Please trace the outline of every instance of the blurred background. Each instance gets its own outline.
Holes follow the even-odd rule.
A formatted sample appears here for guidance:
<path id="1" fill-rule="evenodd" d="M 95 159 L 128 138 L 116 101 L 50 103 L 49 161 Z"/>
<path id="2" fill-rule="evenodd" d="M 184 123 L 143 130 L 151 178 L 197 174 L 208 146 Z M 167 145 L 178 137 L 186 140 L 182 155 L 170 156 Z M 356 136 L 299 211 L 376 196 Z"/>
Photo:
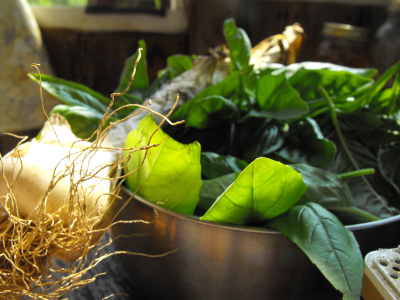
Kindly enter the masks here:
<path id="1" fill-rule="evenodd" d="M 287 26 L 298 22 L 303 28 L 307 37 L 302 46 L 298 61 L 327 61 L 357 67 L 374 67 L 380 69 L 385 69 L 383 61 L 389 55 L 384 55 L 380 49 L 376 50 L 378 32 L 384 27 L 397 26 L 395 22 L 387 25 L 389 18 L 396 19 L 396 5 L 389 0 L 310 0 L 304 1 L 230 0 L 53 0 L 2 0 L 3 4 L 7 2 L 27 3 L 34 19 L 40 30 L 43 51 L 45 51 L 49 66 L 49 70 L 54 76 L 84 84 L 108 97 L 118 84 L 119 78 L 125 59 L 136 51 L 140 39 L 146 40 L 147 48 L 147 57 L 150 82 L 157 77 L 157 71 L 165 67 L 167 57 L 174 54 L 207 54 L 209 49 L 225 43 L 222 28 L 225 19 L 234 18 L 237 26 L 245 30 L 254 46 L 265 38 L 283 32 Z M 20 134 L 34 135 L 40 127 L 36 124 L 26 124 L 24 128 L 0 127 L 0 132 L 11 131 Z M 0 152 L 4 155 L 6 151 L 14 147 L 15 139 L 1 134 L 0 141 Z M 29 92 L 39 96 L 37 86 Z M 0 33 L 5 38 L 9 31 L 0 29 Z M 392 44 L 396 37 L 394 36 L 389 39 Z M 16 87 L 21 83 L 14 80 Z M 390 60 L 397 61 L 397 57 Z M 15 121 L 6 121 L 10 124 Z"/>

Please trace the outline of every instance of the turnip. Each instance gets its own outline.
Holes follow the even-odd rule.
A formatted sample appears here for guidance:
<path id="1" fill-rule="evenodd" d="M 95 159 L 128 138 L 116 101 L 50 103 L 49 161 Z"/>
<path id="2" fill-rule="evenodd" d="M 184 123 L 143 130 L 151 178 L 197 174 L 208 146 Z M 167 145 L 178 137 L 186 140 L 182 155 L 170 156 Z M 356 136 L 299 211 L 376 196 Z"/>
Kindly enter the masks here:
<path id="1" fill-rule="evenodd" d="M 59 297 L 79 286 L 84 286 L 92 280 L 82 279 L 86 272 L 98 262 L 99 258 L 87 265 L 86 258 L 88 252 L 97 246 L 100 239 L 112 223 L 114 217 L 113 204 L 117 201 L 122 169 L 122 150 L 134 152 L 148 149 L 155 146 L 150 144 L 136 149 L 119 148 L 121 135 L 109 136 L 110 129 L 115 127 L 114 131 L 129 129 L 131 120 L 144 109 L 161 116 L 147 107 L 151 102 L 139 106 L 138 110 L 125 119 L 109 125 L 106 129 L 102 130 L 112 113 L 109 113 L 115 97 L 124 94 L 130 86 L 123 92 L 112 94 L 109 108 L 99 129 L 88 140 L 80 140 L 74 136 L 67 121 L 60 115 L 52 115 L 45 124 L 38 138 L 24 143 L 25 138 L 11 152 L 0 158 L 0 236 L 0 294 L 7 299 L 17 299 L 26 296 L 36 299 L 51 299 Z M 63 259 L 68 262 L 66 268 L 60 268 L 53 265 L 51 258 Z M 140 55 L 139 55 L 129 84 L 132 82 Z"/>

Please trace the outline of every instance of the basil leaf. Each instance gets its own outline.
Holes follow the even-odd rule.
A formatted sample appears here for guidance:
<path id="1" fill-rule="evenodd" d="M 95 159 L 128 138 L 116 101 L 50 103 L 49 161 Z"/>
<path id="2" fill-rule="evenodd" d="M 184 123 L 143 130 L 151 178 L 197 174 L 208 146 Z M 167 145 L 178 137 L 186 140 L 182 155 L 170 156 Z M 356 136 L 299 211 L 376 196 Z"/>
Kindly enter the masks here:
<path id="1" fill-rule="evenodd" d="M 198 203 L 198 207 L 203 211 L 203 213 L 207 211 L 213 204 L 218 197 L 235 181 L 235 173 L 232 173 L 208 180 L 204 180 L 199 195 L 200 199 Z"/>
<path id="2" fill-rule="evenodd" d="M 166 76 L 169 80 L 172 79 L 193 68 L 193 63 L 191 57 L 187 55 L 177 54 L 178 55 L 173 55 L 168 57 L 167 60 L 167 67 L 164 69 L 159 71 L 157 75 L 158 78 L 162 78 Z"/>
<path id="3" fill-rule="evenodd" d="M 390 116 L 384 115 L 374 115 L 369 123 L 372 130 L 364 131 L 358 130 L 357 135 L 360 140 L 370 149 L 377 149 L 382 146 L 395 142 L 400 141 L 400 121 L 399 115 Z M 345 121 L 347 126 L 349 123 L 349 121 L 353 119 L 352 117 L 353 113 Z M 357 128 L 357 122 L 354 122 L 353 128 Z M 373 122 L 373 118 L 378 119 Z M 376 150 L 374 153 L 378 152 Z M 362 126 L 365 128 L 365 125 Z M 358 119 L 357 117 L 354 119 Z M 361 124 L 365 124 L 364 122 Z M 373 129 L 374 123 L 375 125 Z"/>
<path id="4" fill-rule="evenodd" d="M 394 199 L 391 187 L 378 171 L 376 173 L 372 175 L 352 178 L 348 179 L 347 181 L 352 197 L 354 205 L 359 208 L 379 217 L 384 218 L 397 214 L 396 210 L 389 206 L 388 199 Z M 360 143 L 354 139 L 351 139 L 344 137 L 345 142 L 355 161 L 359 169 L 370 168 L 379 169 L 378 163 L 375 155 L 368 150 Z M 337 145 L 337 154 L 334 160 L 327 170 L 337 174 L 344 173 L 355 170 L 351 162 L 341 144 L 334 137 L 330 139 Z"/>
<path id="5" fill-rule="evenodd" d="M 321 98 L 321 95 L 318 89 L 322 85 L 334 102 L 345 102 L 347 98 L 359 96 L 361 90 L 361 94 L 363 94 L 368 90 L 373 83 L 373 80 L 367 77 L 343 71 L 319 70 L 304 70 L 306 69 L 297 71 L 289 80 L 290 85 L 297 91 L 298 91 L 302 99 L 308 103 L 310 109 L 313 109 L 325 106 L 326 104 L 325 100 Z"/>
<path id="6" fill-rule="evenodd" d="M 213 179 L 216 178 L 233 173 L 237 171 L 241 172 L 249 165 L 244 161 L 232 156 L 222 156 L 212 152 L 201 152 L 201 158 L 202 174 L 209 179 Z"/>
<path id="7" fill-rule="evenodd" d="M 323 62 L 299 62 L 301 63 L 296 63 L 286 66 L 279 64 L 272 64 L 268 65 L 266 69 L 270 69 L 273 74 L 276 75 L 284 73 L 288 79 L 293 76 L 298 72 L 304 70 L 322 70 L 339 71 L 343 71 L 358 75 L 369 78 L 373 78 L 377 73 L 377 69 L 361 68 L 353 68 L 335 64 Z"/>
<path id="8" fill-rule="evenodd" d="M 305 184 L 307 185 L 307 189 L 298 202 L 298 205 L 310 202 L 317 203 L 334 213 L 343 222 L 347 224 L 355 224 L 378 220 L 380 219 L 354 206 L 352 201 L 352 197 L 347 183 L 340 176 L 320 168 L 317 168 L 304 164 L 289 165 L 301 174 Z"/>
<path id="9" fill-rule="evenodd" d="M 141 54 L 141 58 L 137 66 L 136 71 L 133 82 L 129 88 L 128 93 L 132 93 L 135 89 L 147 89 L 149 86 L 149 80 L 147 72 L 147 62 L 146 58 L 147 54 L 146 44 L 144 40 L 139 40 L 139 48 L 142 48 Z M 115 92 L 119 93 L 125 90 L 128 85 L 134 69 L 135 64 L 139 54 L 139 49 L 134 54 L 125 60 L 125 64 L 122 72 L 120 77 L 119 84 Z"/>
<path id="10" fill-rule="evenodd" d="M 247 119 L 246 123 L 241 123 L 236 129 L 235 138 L 233 142 L 232 153 L 233 155 L 241 158 L 248 162 L 251 162 L 259 157 L 266 156 L 282 147 L 285 140 L 284 131 L 281 124 L 272 119 L 263 119 L 255 117 Z"/>
<path id="11" fill-rule="evenodd" d="M 388 115 L 393 115 L 399 111 L 400 105 L 400 74 L 398 71 L 397 73 L 391 90 L 392 92 L 389 105 L 387 111 Z"/>
<path id="12" fill-rule="evenodd" d="M 390 87 L 381 91 L 371 98 L 369 105 L 369 110 L 374 113 L 377 114 L 383 114 L 387 113 L 387 106 L 388 108 L 392 97 L 393 91 Z"/>
<path id="13" fill-rule="evenodd" d="M 242 172 L 231 186 L 220 196 L 209 210 L 199 219 L 215 222 L 224 223 L 245 224 L 262 221 L 276 217 L 286 211 L 296 203 L 300 197 L 306 190 L 306 186 L 303 181 L 300 174 L 291 168 L 280 163 L 266 158 L 258 158 L 247 167 Z"/>
<path id="14" fill-rule="evenodd" d="M 332 162 L 336 153 L 336 145 L 331 141 L 324 137 L 316 121 L 310 118 L 306 118 L 306 119 L 291 125 L 291 129 L 282 149 L 279 150 L 279 154 L 286 159 L 300 163 L 306 163 L 316 167 L 328 167 Z"/>
<path id="15" fill-rule="evenodd" d="M 363 96 L 358 98 L 354 101 L 348 102 L 342 105 L 336 106 L 346 111 L 354 111 L 363 108 L 373 100 L 381 91 L 389 80 L 397 73 L 400 68 L 400 61 L 394 65 L 390 68 L 376 80 L 373 84 Z"/>
<path id="16" fill-rule="evenodd" d="M 181 106 L 173 115 L 171 119 L 174 121 L 186 119 L 188 114 L 192 109 L 195 104 L 202 99 L 213 96 L 222 97 L 228 99 L 236 99 L 239 91 L 240 77 L 251 70 L 250 66 L 249 68 L 242 71 L 238 71 L 230 75 L 226 78 L 216 85 L 212 85 L 206 88 L 201 92 Z"/>
<path id="17" fill-rule="evenodd" d="M 282 119 L 289 119 L 301 116 L 308 112 L 308 106 L 301 98 L 296 90 L 292 88 L 284 74 L 273 76 L 275 75 L 267 74 L 259 79 L 257 86 L 256 97 L 261 109 L 271 118 Z"/>
<path id="18" fill-rule="evenodd" d="M 89 138 L 93 133 L 95 131 L 98 129 L 99 125 L 103 118 L 103 115 L 94 109 L 82 106 L 70 106 L 62 104 L 56 106 L 51 110 L 50 114 L 55 114 L 57 113 L 65 117 L 71 127 L 71 130 L 78 138 L 85 139 Z"/>
<path id="19" fill-rule="evenodd" d="M 304 205 L 298 205 L 292 208 L 287 212 L 270 221 L 269 225 L 279 230 L 290 238 L 295 244 L 301 248 L 304 252 L 330 282 L 334 287 L 344 294 L 343 300 L 359 300 L 361 292 L 363 272 L 364 267 L 363 260 L 358 244 L 352 232 L 345 228 L 335 216 L 318 204 L 314 203 L 308 203 Z"/>
<path id="20" fill-rule="evenodd" d="M 190 111 L 188 112 L 186 122 L 185 120 L 186 127 L 195 127 L 200 129 L 211 128 L 216 127 L 226 120 L 230 121 L 234 121 L 239 119 L 240 115 L 239 111 L 236 105 L 227 99 L 219 96 L 211 96 L 199 100 L 192 106 Z"/>
<path id="21" fill-rule="evenodd" d="M 226 19 L 223 26 L 225 38 L 227 42 L 230 51 L 231 65 L 231 72 L 238 70 L 240 70 L 249 65 L 251 49 L 251 43 L 246 33 L 243 29 L 236 27 L 234 19 Z"/>
<path id="22" fill-rule="evenodd" d="M 126 178 L 126 185 L 132 191 L 138 190 L 137 194 L 152 202 L 163 202 L 162 206 L 172 209 L 179 212 L 192 215 L 199 200 L 199 193 L 201 185 L 200 145 L 196 142 L 185 146 L 169 137 L 159 129 L 154 135 L 151 140 L 152 144 L 160 143 L 160 145 L 152 148 L 147 152 L 147 156 L 139 170 Z M 153 121 L 152 116 L 148 114 L 139 124 L 138 128 L 128 134 L 125 147 L 132 148 L 136 148 L 147 145 L 150 137 L 157 128 L 157 124 Z M 145 156 L 145 150 L 134 152 L 125 167 L 125 172 L 129 173 L 137 169 L 142 162 Z M 130 155 L 129 151 L 124 151 L 124 158 Z"/>
<path id="23" fill-rule="evenodd" d="M 386 180 L 391 184 L 398 194 L 400 194 L 400 146 L 398 142 L 393 145 L 389 146 L 385 148 L 379 149 L 378 154 L 378 159 L 379 169 Z"/>
<path id="24" fill-rule="evenodd" d="M 41 75 L 42 87 L 48 92 L 52 95 L 66 104 L 73 106 L 83 106 L 89 109 L 94 109 L 99 112 L 103 114 L 105 113 L 109 104 L 111 100 L 83 85 L 73 82 L 57 78 L 47 75 Z M 39 84 L 39 75 L 37 74 L 29 73 L 28 76 L 33 80 Z M 105 103 L 106 105 L 102 104 Z"/>
<path id="25" fill-rule="evenodd" d="M 344 180 L 335 174 L 320 168 L 317 168 L 304 164 L 289 165 L 301 174 L 305 184 L 307 185 L 307 189 L 297 204 L 304 204 L 308 202 L 314 202 L 319 204 L 328 209 L 344 206 L 347 207 L 353 206 L 349 189 Z"/>

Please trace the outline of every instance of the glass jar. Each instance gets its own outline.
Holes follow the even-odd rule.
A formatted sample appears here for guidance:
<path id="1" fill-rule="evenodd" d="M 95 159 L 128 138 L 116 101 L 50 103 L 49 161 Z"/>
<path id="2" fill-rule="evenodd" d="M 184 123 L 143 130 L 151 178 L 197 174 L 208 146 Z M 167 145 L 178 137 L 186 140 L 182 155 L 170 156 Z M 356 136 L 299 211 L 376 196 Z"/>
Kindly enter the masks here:
<path id="1" fill-rule="evenodd" d="M 367 66 L 368 62 L 367 40 L 368 30 L 364 28 L 346 24 L 326 22 L 324 23 L 322 33 L 323 37 L 318 47 L 317 52 L 316 61 L 329 62 L 350 67 L 363 68 Z"/>
<path id="2" fill-rule="evenodd" d="M 400 60 L 400 0 L 395 0 L 388 6 L 387 13 L 387 18 L 384 24 L 380 26 L 374 36 L 371 48 L 371 52 L 370 67 L 378 69 L 380 75 L 381 74 L 393 65 Z"/>

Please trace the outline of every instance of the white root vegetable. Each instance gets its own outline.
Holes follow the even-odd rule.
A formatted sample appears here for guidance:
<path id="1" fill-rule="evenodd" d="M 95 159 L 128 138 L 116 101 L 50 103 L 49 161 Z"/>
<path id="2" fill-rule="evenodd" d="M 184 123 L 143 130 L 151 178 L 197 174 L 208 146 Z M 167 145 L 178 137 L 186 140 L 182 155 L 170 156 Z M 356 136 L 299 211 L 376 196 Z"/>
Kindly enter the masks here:
<path id="1" fill-rule="evenodd" d="M 34 139 L 19 146 L 13 151 L 4 156 L 1 162 L 0 170 L 4 175 L 0 180 L 0 202 L 11 210 L 15 204 L 10 194 L 7 198 L 8 191 L 12 189 L 14 199 L 18 199 L 17 204 L 19 217 L 33 220 L 38 217 L 38 210 L 44 209 L 44 214 L 50 214 L 54 220 L 63 220 L 65 226 L 71 222 L 68 217 L 70 205 L 78 205 L 85 206 L 85 215 L 94 217 L 105 212 L 109 202 L 110 194 L 116 185 L 114 180 L 103 180 L 103 178 L 114 178 L 118 170 L 114 164 L 120 160 L 120 151 L 110 150 L 94 149 L 89 142 L 77 139 L 72 133 L 66 120 L 59 115 L 53 115 L 50 120 L 52 127 L 47 121 L 38 140 Z M 39 206 L 42 196 L 46 195 L 46 204 L 43 208 Z"/>
<path id="2" fill-rule="evenodd" d="M 122 139 L 122 143 L 115 137 L 109 139 L 110 129 L 128 120 L 122 120 L 112 124 L 101 133 L 101 129 L 110 115 L 107 111 L 100 127 L 94 134 L 96 138 L 94 142 L 77 139 L 72 132 L 66 120 L 60 115 L 51 116 L 41 131 L 39 138 L 20 144 L 12 151 L 0 159 L 0 298 L 11 299 L 22 299 L 26 296 L 35 299 L 56 299 L 75 288 L 84 286 L 95 279 L 82 279 L 88 271 L 102 259 L 98 257 L 87 266 L 86 258 L 89 251 L 98 246 L 99 240 L 111 224 L 116 212 L 112 211 L 119 190 L 118 181 L 129 174 L 120 176 L 123 163 L 122 158 L 122 150 L 139 151 L 146 150 L 156 145 L 150 145 L 135 149 L 123 148 L 125 135 Z M 68 261 L 69 267 L 58 267 L 52 264 L 52 257 Z M 163 117 L 146 106 L 136 105 L 140 108 L 129 118 L 133 118 L 144 109 Z M 111 108 L 114 97 L 125 93 L 129 86 L 120 94 L 112 94 Z M 132 83 L 136 68 L 131 78 Z"/>

